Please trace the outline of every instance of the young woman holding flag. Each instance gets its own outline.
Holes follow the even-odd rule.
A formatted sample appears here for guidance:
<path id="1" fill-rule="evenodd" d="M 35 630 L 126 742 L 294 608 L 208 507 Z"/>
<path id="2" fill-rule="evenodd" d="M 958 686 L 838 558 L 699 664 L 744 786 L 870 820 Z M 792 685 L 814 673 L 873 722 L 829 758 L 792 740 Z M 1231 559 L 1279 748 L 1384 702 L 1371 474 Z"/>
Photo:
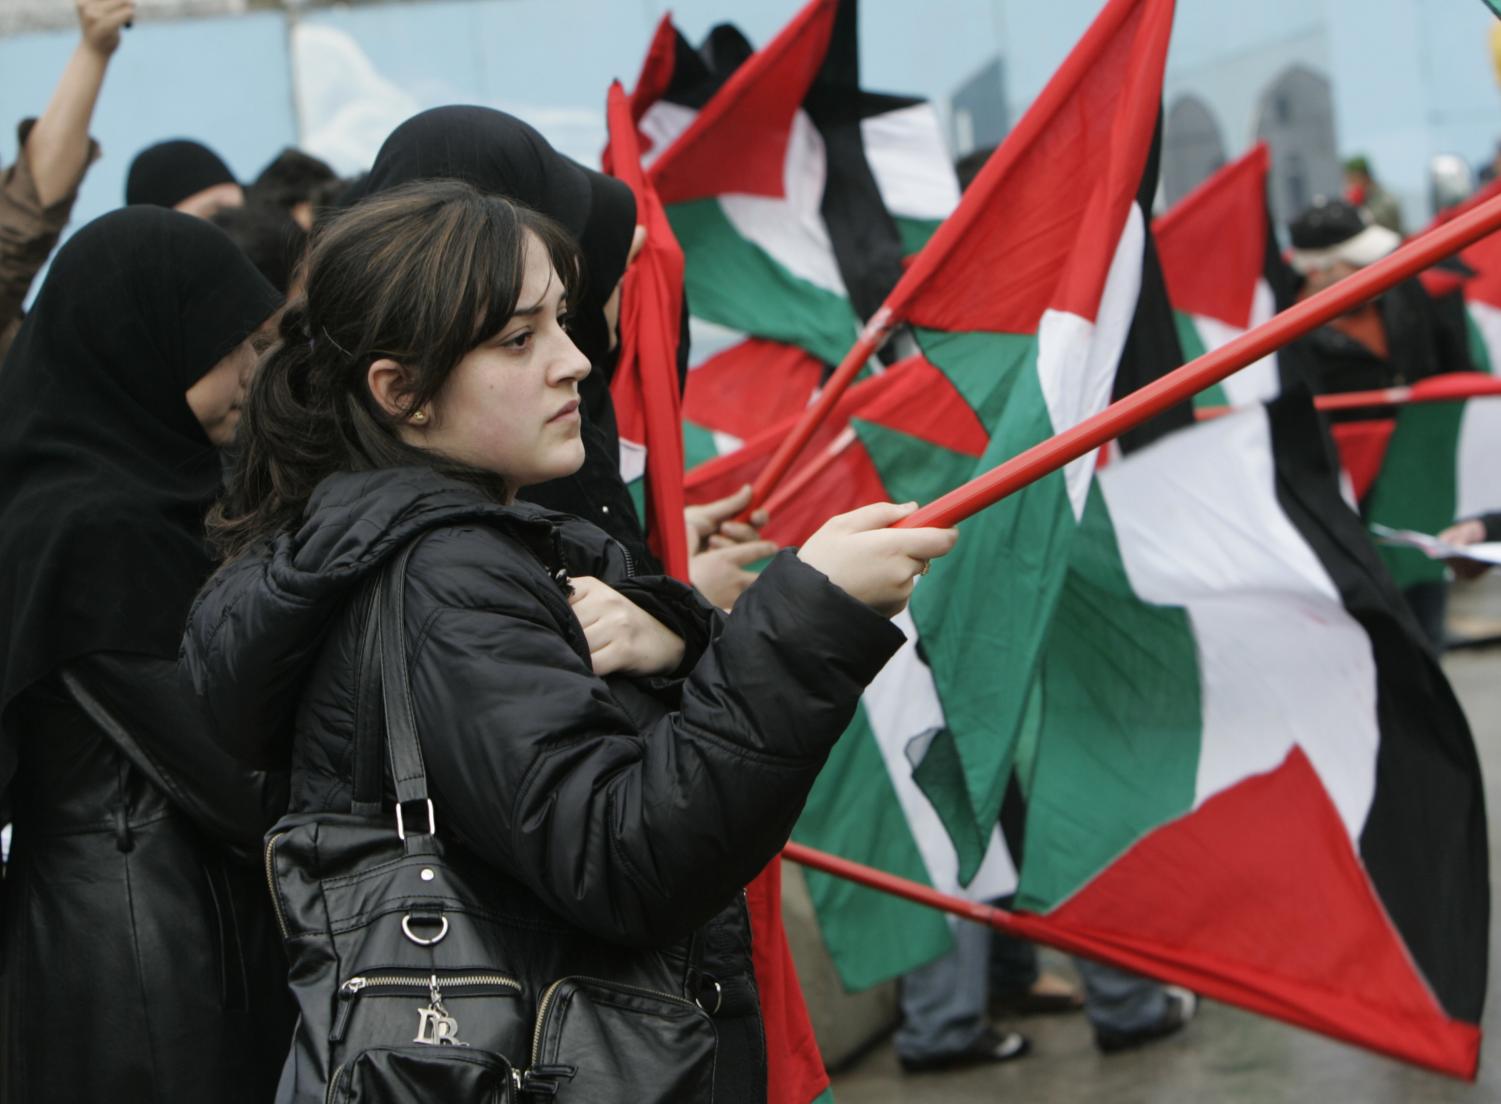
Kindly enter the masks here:
<path id="1" fill-rule="evenodd" d="M 185 640 L 185 662 L 226 746 L 251 763 L 293 762 L 292 812 L 335 815 L 350 809 L 366 603 L 354 599 L 407 548 L 400 640 L 437 837 L 512 887 L 508 900 L 552 934 L 530 953 L 558 963 L 556 976 L 590 972 L 590 963 L 679 963 L 682 984 L 655 997 L 698 1002 L 713 1022 L 712 1076 L 685 1092 L 670 1042 L 636 1045 L 605 1029 L 602 1047 L 538 1064 L 535 1051 L 559 1007 L 528 981 L 485 1004 L 440 997 L 436 970 L 428 1008 L 470 1047 L 406 1056 L 428 1070 L 494 1052 L 566 1100 L 592 1077 L 606 1077 L 637 1100 L 764 1100 L 764 1057 L 740 890 L 784 844 L 812 783 L 865 688 L 903 639 L 886 620 L 904 607 L 916 575 L 955 544 L 954 530 L 885 528 L 913 508 L 881 503 L 832 519 L 797 552 L 782 551 L 726 618 L 671 579 L 634 576 L 619 546 L 593 525 L 516 500 L 519 488 L 572 473 L 582 461 L 578 385 L 591 369 L 566 330 L 578 287 L 579 258 L 562 230 L 541 216 L 457 182 L 428 182 L 381 194 L 346 212 L 321 233 L 307 260 L 305 301 L 292 305 L 250 391 L 241 436 L 244 451 L 214 528 L 231 559 L 201 595 Z M 305 1019 L 283 1085 L 283 1100 L 321 1100 L 333 1068 L 351 1062 L 363 1069 L 413 1037 L 378 1030 L 374 1002 L 357 1002 L 344 1027 L 320 1027 L 327 1001 Z M 702 975 L 705 948 L 739 965 L 718 977 Z M 535 962 L 474 963 L 526 975 Z M 507 1018 L 482 1040 L 476 1034 L 499 1007 Z"/>

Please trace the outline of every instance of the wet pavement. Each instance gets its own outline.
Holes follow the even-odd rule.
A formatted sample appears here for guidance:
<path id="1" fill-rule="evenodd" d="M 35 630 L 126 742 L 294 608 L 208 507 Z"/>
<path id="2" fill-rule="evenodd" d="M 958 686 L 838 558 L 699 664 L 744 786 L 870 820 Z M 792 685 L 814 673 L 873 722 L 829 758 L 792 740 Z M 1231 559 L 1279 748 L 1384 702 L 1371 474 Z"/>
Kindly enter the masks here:
<path id="1" fill-rule="evenodd" d="M 1032 1038 L 1033 1054 L 1002 1066 L 940 1074 L 904 1075 L 887 1040 L 833 1080 L 837 1104 L 964 1104 L 999 1101 L 1021 1104 L 1086 1101 L 1102 1104 L 1172 1104 L 1207 1101 L 1241 1104 L 1438 1104 L 1501 1101 L 1501 1042 L 1486 1039 L 1478 1082 L 1474 1086 L 1412 1068 L 1374 1054 L 1207 1000 L 1183 1033 L 1136 1051 L 1104 1057 L 1096 1049 L 1083 1015 L 1033 1017 L 1004 1022 Z M 1444 665 L 1469 717 L 1485 773 L 1488 809 L 1501 811 L 1501 644 L 1450 650 Z M 1467 636 L 1501 637 L 1501 577 L 1457 588 L 1451 611 L 1451 630 Z M 1489 1005 L 1483 1027 L 1501 1031 L 1498 925 L 1501 908 L 1493 908 Z M 1501 886 L 1501 846 L 1492 835 L 1492 884 Z M 1044 962 L 1059 972 L 1069 973 L 1068 961 L 1047 951 Z"/>

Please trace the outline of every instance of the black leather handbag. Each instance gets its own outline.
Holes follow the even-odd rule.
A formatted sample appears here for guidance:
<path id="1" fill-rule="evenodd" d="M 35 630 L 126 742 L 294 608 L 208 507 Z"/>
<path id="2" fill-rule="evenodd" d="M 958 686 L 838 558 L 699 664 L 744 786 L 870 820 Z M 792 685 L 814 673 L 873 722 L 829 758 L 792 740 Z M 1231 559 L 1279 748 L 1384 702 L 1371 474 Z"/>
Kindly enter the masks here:
<path id="1" fill-rule="evenodd" d="M 454 1101 L 667 1104 L 710 1101 L 717 1047 L 715 1025 L 697 1003 L 696 938 L 656 952 L 613 946 L 562 921 L 521 884 L 442 839 L 428 789 L 408 679 L 402 608 L 408 545 L 375 579 L 364 600 L 353 761 L 354 797 L 349 814 L 290 814 L 271 831 L 265 846 L 266 873 L 290 959 L 290 984 L 302 1014 L 277 1098 L 284 1103 L 393 1104 Z M 383 802 L 387 758 L 395 792 L 394 815 Z"/>

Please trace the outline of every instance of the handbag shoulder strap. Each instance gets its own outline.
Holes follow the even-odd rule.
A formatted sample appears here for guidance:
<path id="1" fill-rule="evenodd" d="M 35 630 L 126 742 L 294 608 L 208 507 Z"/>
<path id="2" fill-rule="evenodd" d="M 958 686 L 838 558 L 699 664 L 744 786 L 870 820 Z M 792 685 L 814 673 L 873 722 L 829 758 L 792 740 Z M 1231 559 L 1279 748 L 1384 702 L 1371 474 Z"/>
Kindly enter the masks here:
<path id="1" fill-rule="evenodd" d="M 408 835 L 407 812 L 419 814 L 411 825 L 412 833 L 434 834 L 435 824 L 412 700 L 405 645 L 404 596 L 407 565 L 417 541 L 410 542 L 378 573 L 367 605 L 357 668 L 353 812 L 375 813 L 380 807 L 383 778 L 379 734 L 384 729 L 385 759 L 390 765 L 396 798 L 397 832 L 404 841 Z"/>

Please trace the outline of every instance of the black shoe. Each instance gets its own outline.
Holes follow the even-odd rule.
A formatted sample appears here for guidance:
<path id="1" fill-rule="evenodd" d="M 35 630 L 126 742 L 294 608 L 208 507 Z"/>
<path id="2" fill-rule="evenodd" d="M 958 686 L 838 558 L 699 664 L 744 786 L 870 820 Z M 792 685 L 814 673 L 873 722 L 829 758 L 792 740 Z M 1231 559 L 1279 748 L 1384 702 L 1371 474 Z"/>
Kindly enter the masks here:
<path id="1" fill-rule="evenodd" d="M 947 1071 L 978 1065 L 1003 1063 L 1019 1059 L 1030 1052 L 1031 1044 L 1027 1038 L 1016 1032 L 1002 1032 L 988 1029 L 966 1049 L 947 1054 L 917 1058 L 898 1056 L 901 1067 L 907 1073 L 921 1073 Z"/>
<path id="2" fill-rule="evenodd" d="M 1197 1008 L 1197 998 L 1190 990 L 1177 986 L 1165 986 L 1167 1005 L 1160 1019 L 1155 1023 L 1135 1031 L 1125 1032 L 1097 1029 L 1095 1035 L 1097 1046 L 1105 1055 L 1135 1048 L 1171 1035 L 1181 1030 L 1194 1015 Z"/>

